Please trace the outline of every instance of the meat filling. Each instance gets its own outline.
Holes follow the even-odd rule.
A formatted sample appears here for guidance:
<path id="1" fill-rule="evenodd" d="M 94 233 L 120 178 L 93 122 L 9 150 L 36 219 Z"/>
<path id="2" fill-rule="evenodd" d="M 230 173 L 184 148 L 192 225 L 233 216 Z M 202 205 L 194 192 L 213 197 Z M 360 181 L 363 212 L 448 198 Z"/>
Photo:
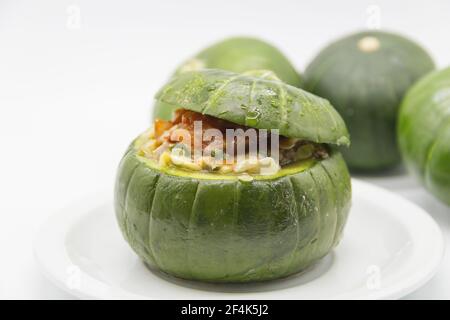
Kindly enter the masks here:
<path id="1" fill-rule="evenodd" d="M 225 173 L 252 174 L 271 175 L 277 173 L 282 167 L 299 161 L 311 159 L 319 160 L 328 157 L 328 152 L 326 146 L 308 141 L 280 136 L 273 136 L 260 130 L 239 125 L 220 119 L 185 109 L 178 109 L 175 113 L 173 119 L 169 121 L 156 119 L 153 128 L 143 134 L 140 138 L 138 144 L 138 155 L 157 161 L 163 166 L 175 166 L 189 170 Z M 226 140 L 228 129 L 233 129 L 237 132 L 245 133 L 252 129 L 256 132 L 253 136 L 237 134 Z M 213 129 L 214 135 L 209 135 L 209 139 L 204 139 L 200 137 L 207 137 L 209 129 Z M 261 140 L 266 139 L 265 148 L 262 148 Z M 256 140 L 256 144 L 251 142 L 251 137 Z M 274 144 L 277 137 L 278 147 Z M 242 149 L 238 149 L 241 142 Z M 196 141 L 196 136 L 201 135 Z"/>

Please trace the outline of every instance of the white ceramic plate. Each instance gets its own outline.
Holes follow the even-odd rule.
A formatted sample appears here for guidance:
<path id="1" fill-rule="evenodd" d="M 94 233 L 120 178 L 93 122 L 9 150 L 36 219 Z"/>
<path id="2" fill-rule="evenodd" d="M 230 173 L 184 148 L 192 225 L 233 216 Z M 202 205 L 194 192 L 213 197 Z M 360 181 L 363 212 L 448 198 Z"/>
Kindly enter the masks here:
<path id="1" fill-rule="evenodd" d="M 388 191 L 357 180 L 353 180 L 353 204 L 342 242 L 334 251 L 304 273 L 287 278 L 263 283 L 220 285 L 199 283 L 172 278 L 155 271 L 150 271 L 135 255 L 124 241 L 116 224 L 110 195 L 94 195 L 80 201 L 56 214 L 45 223 L 35 238 L 35 254 L 46 275 L 60 287 L 81 298 L 118 299 L 335 299 L 392 299 L 399 298 L 417 289 L 433 276 L 443 255 L 443 239 L 440 229 L 428 214 L 412 203 Z"/>

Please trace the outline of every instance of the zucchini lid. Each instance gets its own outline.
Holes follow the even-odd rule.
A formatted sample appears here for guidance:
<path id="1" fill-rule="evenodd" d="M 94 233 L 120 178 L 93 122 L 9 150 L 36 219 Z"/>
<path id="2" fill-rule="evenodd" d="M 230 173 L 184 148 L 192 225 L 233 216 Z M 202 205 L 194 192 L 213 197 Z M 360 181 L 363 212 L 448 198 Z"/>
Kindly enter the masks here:
<path id="1" fill-rule="evenodd" d="M 343 120 L 337 112 L 328 101 L 303 90 L 273 79 L 255 76 L 259 73 L 253 71 L 240 74 L 216 69 L 204 69 L 202 70 L 182 73 L 175 77 L 157 93 L 156 99 L 161 102 L 187 109 L 241 125 L 258 129 L 278 129 L 280 135 L 293 138 L 297 138 L 314 142 L 348 146 L 350 142 L 348 132 Z"/>

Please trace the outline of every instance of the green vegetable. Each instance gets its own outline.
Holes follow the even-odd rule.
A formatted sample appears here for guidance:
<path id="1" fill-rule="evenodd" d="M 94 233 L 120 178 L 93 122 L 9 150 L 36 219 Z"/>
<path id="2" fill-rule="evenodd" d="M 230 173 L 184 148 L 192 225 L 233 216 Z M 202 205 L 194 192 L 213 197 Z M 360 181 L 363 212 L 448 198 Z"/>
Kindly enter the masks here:
<path id="1" fill-rule="evenodd" d="M 330 252 L 339 243 L 349 210 L 351 197 L 350 177 L 342 155 L 329 145 L 329 157 L 321 160 L 307 159 L 285 167 L 271 176 L 224 174 L 190 171 L 160 165 L 137 154 L 138 139 L 127 151 L 119 167 L 115 191 L 116 216 L 123 235 L 133 249 L 146 263 L 167 273 L 182 278 L 216 282 L 244 282 L 277 279 L 303 270 Z M 158 93 L 157 99 L 175 106 L 182 102 L 184 108 L 200 112 L 240 124 L 248 123 L 248 111 L 257 114 L 255 127 L 263 129 L 279 129 L 281 133 L 296 138 L 307 138 L 318 142 L 334 144 L 348 143 L 347 133 L 342 119 L 325 100 L 277 81 L 272 81 L 216 70 L 205 70 L 181 74 Z"/>
<path id="2" fill-rule="evenodd" d="M 176 108 L 180 106 L 187 109 L 229 121 L 238 124 L 260 129 L 279 129 L 280 135 L 307 140 L 319 143 L 325 143 L 349 146 L 349 137 L 345 124 L 340 116 L 327 100 L 320 98 L 301 89 L 287 85 L 279 81 L 269 80 L 244 74 L 237 74 L 221 70 L 207 69 L 197 72 L 188 72 L 181 74 L 173 79 L 157 93 L 156 99 Z"/>
<path id="3" fill-rule="evenodd" d="M 450 68 L 434 72 L 428 75 L 411 88 L 405 97 L 400 109 L 398 124 L 398 138 L 400 149 L 409 170 L 419 177 L 427 189 L 444 202 L 450 205 Z"/>
<path id="4" fill-rule="evenodd" d="M 416 80 L 434 68 L 434 63 L 428 54 L 419 46 L 413 42 L 398 35 L 375 31 L 358 33 L 344 38 L 333 43 L 320 52 L 308 67 L 305 73 L 305 89 L 329 100 L 342 116 L 346 122 L 352 139 L 352 146 L 346 150 L 342 150 L 345 159 L 351 169 L 370 171 L 385 169 L 397 165 L 401 159 L 396 141 L 396 124 L 398 108 L 405 93 Z"/>
<path id="5" fill-rule="evenodd" d="M 295 171 L 285 175 L 283 171 L 273 179 L 242 181 L 236 176 L 215 176 L 211 174 L 193 173 L 175 169 L 165 172 L 136 155 L 132 147 L 126 154 L 120 166 L 117 181 L 115 203 L 117 218 L 122 233 L 133 249 L 145 262 L 165 272 L 181 278 L 222 282 L 238 282 L 274 279 L 301 271 L 328 253 L 339 241 L 347 216 L 350 200 L 350 179 L 344 162 L 340 154 L 334 152 L 331 157 L 315 164 L 311 168 L 293 167 Z"/>
<path id="6" fill-rule="evenodd" d="M 276 48 L 266 42 L 254 38 L 242 37 L 235 37 L 224 40 L 209 47 L 200 52 L 194 57 L 182 64 L 176 71 L 175 75 L 188 71 L 195 71 L 206 68 L 221 69 L 238 73 L 259 69 L 270 70 L 274 73 L 283 81 L 294 86 L 300 87 L 301 83 L 301 78 L 292 65 L 282 53 Z M 174 109 L 170 106 L 161 102 L 156 102 L 153 112 L 153 117 L 169 120 L 172 116 Z"/>

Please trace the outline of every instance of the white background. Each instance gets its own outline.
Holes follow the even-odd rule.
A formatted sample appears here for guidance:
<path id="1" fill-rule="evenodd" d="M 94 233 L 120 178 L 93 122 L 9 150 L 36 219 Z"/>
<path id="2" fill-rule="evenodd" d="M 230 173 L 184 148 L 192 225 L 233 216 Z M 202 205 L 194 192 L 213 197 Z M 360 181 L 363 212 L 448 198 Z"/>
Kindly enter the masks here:
<path id="1" fill-rule="evenodd" d="M 0 273 L 0 298 L 71 298 L 42 277 L 33 259 L 32 250 L 33 235 L 45 218 L 83 195 L 112 187 L 118 162 L 129 141 L 148 126 L 153 95 L 179 63 L 206 45 L 230 35 L 254 35 L 272 42 L 286 54 L 299 70 L 303 70 L 318 50 L 335 37 L 361 29 L 374 26 L 373 13 L 380 9 L 380 28 L 400 32 L 415 39 L 431 52 L 440 68 L 450 65 L 450 1 L 290 1 L 286 0 L 218 1 L 210 0 L 118 1 L 10 1 L 0 0 Z M 450 209 L 436 201 L 411 179 L 402 175 L 394 174 L 385 178 L 373 177 L 367 179 L 408 197 L 423 207 L 439 222 L 450 244 Z M 450 298 L 450 258 L 448 252 L 438 275 L 424 287 L 413 294 L 411 298 Z"/>

